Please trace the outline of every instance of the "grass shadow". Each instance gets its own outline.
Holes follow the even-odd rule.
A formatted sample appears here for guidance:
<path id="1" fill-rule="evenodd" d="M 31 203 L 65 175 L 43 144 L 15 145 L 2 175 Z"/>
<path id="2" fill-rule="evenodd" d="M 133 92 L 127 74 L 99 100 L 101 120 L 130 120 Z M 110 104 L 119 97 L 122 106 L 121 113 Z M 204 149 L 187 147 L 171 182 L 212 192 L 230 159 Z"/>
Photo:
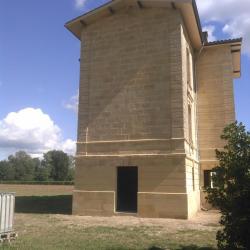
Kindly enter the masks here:
<path id="1" fill-rule="evenodd" d="M 216 250 L 216 248 L 210 247 L 201 247 L 194 245 L 191 245 L 187 246 L 183 246 L 177 249 L 180 250 Z"/>
<path id="2" fill-rule="evenodd" d="M 153 246 L 154 247 L 151 247 L 147 250 L 163 250 L 165 249 L 161 248 Z"/>
<path id="3" fill-rule="evenodd" d="M 15 212 L 18 213 L 29 213 L 50 214 L 71 214 L 72 212 L 72 195 L 59 195 L 55 196 L 17 196 L 15 199 Z"/>
<path id="4" fill-rule="evenodd" d="M 199 247 L 195 245 L 190 245 L 188 246 L 182 246 L 178 248 L 174 248 L 174 249 L 179 250 L 217 250 L 217 249 L 210 247 Z M 151 247 L 147 250 L 164 250 L 167 248 L 162 248 L 154 246 Z"/>

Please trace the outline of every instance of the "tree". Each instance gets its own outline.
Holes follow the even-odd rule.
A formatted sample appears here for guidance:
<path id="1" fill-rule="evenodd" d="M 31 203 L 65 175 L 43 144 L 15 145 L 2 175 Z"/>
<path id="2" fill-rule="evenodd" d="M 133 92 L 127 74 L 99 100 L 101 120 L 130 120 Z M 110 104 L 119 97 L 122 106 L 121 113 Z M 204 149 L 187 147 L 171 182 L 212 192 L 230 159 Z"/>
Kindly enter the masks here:
<path id="1" fill-rule="evenodd" d="M 75 165 L 75 161 L 73 156 L 69 156 L 62 151 L 53 150 L 48 152 L 44 154 L 44 158 L 42 161 L 38 158 L 33 158 L 23 151 L 19 151 L 14 155 L 10 155 L 6 161 L 0 161 L 0 180 L 7 181 L 14 181 L 12 180 L 21 181 L 72 181 L 74 178 Z"/>
<path id="2" fill-rule="evenodd" d="M 35 180 L 40 182 L 41 181 L 49 181 L 49 173 L 48 169 L 43 167 L 39 167 L 36 171 Z"/>
<path id="3" fill-rule="evenodd" d="M 42 165 L 41 160 L 38 158 L 34 158 L 33 160 L 35 163 L 35 175 L 34 177 L 36 181 L 48 181 L 49 179 L 49 171 L 46 167 Z"/>
<path id="4" fill-rule="evenodd" d="M 66 181 L 69 173 L 69 156 L 65 153 L 62 151 L 52 150 L 54 151 L 50 151 L 45 154 L 44 155 L 44 160 L 42 161 L 42 165 L 48 170 L 50 174 L 49 175 L 50 179 L 56 181 Z"/>
<path id="5" fill-rule="evenodd" d="M 27 153 L 23 151 L 19 151 L 14 155 L 12 155 L 8 157 L 8 161 L 11 167 L 15 169 L 15 180 L 26 181 L 30 181 L 34 180 L 35 168 L 35 162 Z"/>
<path id="6" fill-rule="evenodd" d="M 74 157 L 70 155 L 69 158 L 69 170 L 68 174 L 67 181 L 72 181 L 74 180 L 75 172 L 75 159 Z"/>
<path id="7" fill-rule="evenodd" d="M 217 233 L 218 247 L 220 249 L 233 250 L 249 250 L 250 248 L 250 133 L 246 131 L 246 130 L 242 123 L 235 122 L 225 128 L 221 138 L 227 142 L 223 151 L 216 150 L 216 154 L 220 164 L 212 170 L 215 172 L 212 179 L 214 184 L 214 188 L 208 188 L 207 191 L 208 195 L 207 200 L 214 206 L 220 209 L 222 215 L 221 218 L 220 223 L 224 228 Z"/>
<path id="8" fill-rule="evenodd" d="M 14 180 L 15 178 L 15 169 L 10 165 L 8 161 L 0 161 L 0 180 L 4 181 L 9 180 Z"/>

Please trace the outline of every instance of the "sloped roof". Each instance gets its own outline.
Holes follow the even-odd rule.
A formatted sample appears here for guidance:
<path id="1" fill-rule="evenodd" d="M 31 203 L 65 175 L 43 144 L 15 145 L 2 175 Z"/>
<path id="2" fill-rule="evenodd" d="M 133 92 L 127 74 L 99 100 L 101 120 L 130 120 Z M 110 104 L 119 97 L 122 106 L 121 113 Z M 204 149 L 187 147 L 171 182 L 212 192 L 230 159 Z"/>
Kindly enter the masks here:
<path id="1" fill-rule="evenodd" d="M 191 41 L 194 47 L 198 49 L 202 46 L 203 42 L 201 25 L 195 0 L 113 0 L 101 6 L 70 21 L 65 24 L 65 27 L 69 30 L 79 39 L 81 39 L 81 29 L 100 19 L 113 14 L 120 9 L 127 5 L 136 5 L 141 9 L 149 7 L 172 8 L 180 10 L 182 16 L 188 32 Z"/>
<path id="2" fill-rule="evenodd" d="M 65 27 L 71 32 L 81 41 L 81 33 L 82 29 L 95 22 L 102 18 L 104 18 L 114 14 L 120 9 L 126 6 L 131 5 L 135 5 L 141 9 L 150 7 L 161 8 L 169 8 L 178 9 L 182 16 L 184 22 L 190 39 L 194 48 L 200 50 L 203 46 L 207 47 L 214 46 L 231 46 L 232 58 L 233 65 L 234 71 L 233 73 L 235 78 L 240 77 L 241 73 L 241 52 L 242 38 L 215 41 L 213 42 L 208 42 L 206 32 L 202 32 L 201 24 L 197 7 L 195 0 L 111 0 L 111 1 L 93 10 L 75 18 L 65 24 Z"/>
<path id="3" fill-rule="evenodd" d="M 236 39 L 233 39 L 219 40 L 205 43 L 205 46 L 219 45 L 224 44 L 238 43 L 242 43 L 242 40 L 244 39 L 240 38 L 234 38 Z"/>

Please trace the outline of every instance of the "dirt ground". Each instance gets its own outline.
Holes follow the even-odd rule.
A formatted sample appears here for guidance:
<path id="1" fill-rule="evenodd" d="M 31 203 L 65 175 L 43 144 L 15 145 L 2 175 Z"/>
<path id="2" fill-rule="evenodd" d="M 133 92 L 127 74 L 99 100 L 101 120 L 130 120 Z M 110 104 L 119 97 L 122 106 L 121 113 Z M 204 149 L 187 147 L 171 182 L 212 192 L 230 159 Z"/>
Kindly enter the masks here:
<path id="1" fill-rule="evenodd" d="M 193 218 L 189 220 L 171 219 L 142 218 L 131 216 L 124 216 L 102 217 L 79 216 L 61 215 L 55 215 L 54 219 L 55 218 L 65 225 L 84 226 L 84 227 L 97 226 L 103 226 L 119 228 L 125 227 L 129 226 L 134 227 L 142 226 L 147 227 L 157 227 L 166 232 L 176 232 L 182 230 L 199 230 L 214 231 L 215 227 L 219 227 L 219 220 L 220 216 L 219 212 L 215 210 L 212 210 L 207 212 L 200 212 Z"/>
<path id="2" fill-rule="evenodd" d="M 216 250 L 216 233 L 219 228 L 218 219 L 219 221 L 219 213 L 215 211 L 201 212 L 191 220 L 165 219 L 159 219 L 141 218 L 130 216 L 96 217 L 52 214 L 16 213 L 15 216 L 14 229 L 18 234 L 18 238 L 11 246 L 5 249 L 34 250 L 116 250 L 150 250 L 154 249 L 165 250 L 199 250 L 203 249 Z"/>

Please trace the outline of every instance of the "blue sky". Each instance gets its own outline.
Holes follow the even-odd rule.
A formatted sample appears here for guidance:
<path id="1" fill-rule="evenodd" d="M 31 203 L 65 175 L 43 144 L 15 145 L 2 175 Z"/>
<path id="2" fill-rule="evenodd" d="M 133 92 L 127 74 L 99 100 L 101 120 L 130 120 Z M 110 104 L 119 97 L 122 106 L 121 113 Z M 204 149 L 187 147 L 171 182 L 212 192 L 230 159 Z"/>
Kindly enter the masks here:
<path id="1" fill-rule="evenodd" d="M 32 154 L 37 155 L 52 147 L 61 148 L 69 152 L 73 152 L 77 128 L 77 116 L 74 110 L 77 102 L 77 92 L 79 80 L 79 64 L 80 42 L 64 28 L 64 23 L 75 17 L 108 1 L 60 0 L 45 0 L 41 1 L 27 0 L 0 0 L 0 131 L 0 159 L 19 149 L 26 149 Z M 197 0 L 201 15 L 202 24 L 209 29 L 211 38 L 222 39 L 242 35 L 245 39 L 245 43 L 250 44 L 248 17 L 250 13 L 249 0 L 221 0 L 221 4 L 230 1 L 231 15 L 227 14 L 230 10 L 225 11 L 225 7 L 221 6 L 221 10 L 215 0 Z M 237 119 L 244 122 L 250 130 L 250 118 L 249 114 L 250 100 L 249 96 L 250 90 L 250 48 L 246 45 L 242 59 L 242 78 L 235 81 L 235 98 Z M 237 9 L 233 6 L 239 1 L 246 4 L 244 9 Z M 245 23 L 241 24 L 239 22 L 241 16 L 245 17 Z M 23 121 L 25 117 L 29 117 L 28 125 Z M 237 29 L 233 27 L 242 27 L 242 30 Z M 44 129 L 39 128 L 42 123 Z M 24 140 L 28 138 L 29 143 Z"/>

